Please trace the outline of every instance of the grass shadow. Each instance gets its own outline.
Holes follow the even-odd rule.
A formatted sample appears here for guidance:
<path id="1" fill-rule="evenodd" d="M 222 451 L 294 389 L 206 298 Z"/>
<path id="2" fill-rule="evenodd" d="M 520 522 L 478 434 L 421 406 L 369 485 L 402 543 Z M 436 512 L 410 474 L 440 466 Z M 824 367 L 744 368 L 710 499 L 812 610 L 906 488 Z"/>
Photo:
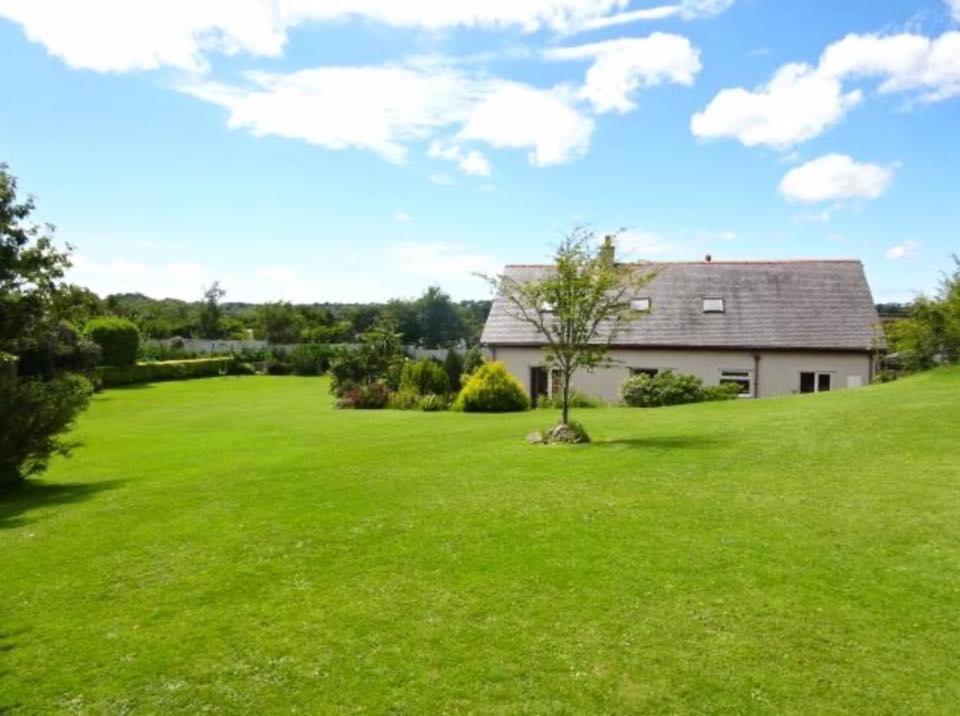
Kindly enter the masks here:
<path id="1" fill-rule="evenodd" d="M 0 529 L 8 529 L 22 526 L 31 522 L 27 517 L 31 511 L 45 507 L 70 504 L 90 499 L 98 493 L 115 488 L 123 484 L 125 480 L 113 480 L 87 484 L 64 484 L 36 483 L 29 480 L 20 487 L 0 493 Z"/>
<path id="2" fill-rule="evenodd" d="M 652 449 L 699 449 L 713 447 L 718 445 L 722 442 L 709 437 L 690 435 L 692 436 L 669 436 L 604 440 L 597 440 L 592 443 L 596 447 L 607 448 Z"/>

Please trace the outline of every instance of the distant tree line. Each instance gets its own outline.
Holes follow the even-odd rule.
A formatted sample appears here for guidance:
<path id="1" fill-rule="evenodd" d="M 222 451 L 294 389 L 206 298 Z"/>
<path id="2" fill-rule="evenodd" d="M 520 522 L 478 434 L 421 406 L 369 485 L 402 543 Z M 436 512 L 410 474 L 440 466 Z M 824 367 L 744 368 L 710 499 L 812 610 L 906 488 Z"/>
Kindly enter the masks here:
<path id="1" fill-rule="evenodd" d="M 462 343 L 473 345 L 477 343 L 490 307 L 490 300 L 470 300 L 454 301 L 437 286 L 428 287 L 421 296 L 413 300 L 395 299 L 385 303 L 329 303 L 295 304 L 283 301 L 260 304 L 225 302 L 226 291 L 216 281 L 194 302 L 172 299 L 154 299 L 141 294 L 112 294 L 103 299 L 88 289 L 70 285 L 58 299 L 62 304 L 59 312 L 77 325 L 84 325 L 90 318 L 107 315 L 125 318 L 135 323 L 144 338 L 164 339 L 173 337 L 219 339 L 241 339 L 256 338 L 279 344 L 302 343 L 353 343 L 382 318 L 393 324 L 406 344 L 432 348 L 443 348 Z"/>

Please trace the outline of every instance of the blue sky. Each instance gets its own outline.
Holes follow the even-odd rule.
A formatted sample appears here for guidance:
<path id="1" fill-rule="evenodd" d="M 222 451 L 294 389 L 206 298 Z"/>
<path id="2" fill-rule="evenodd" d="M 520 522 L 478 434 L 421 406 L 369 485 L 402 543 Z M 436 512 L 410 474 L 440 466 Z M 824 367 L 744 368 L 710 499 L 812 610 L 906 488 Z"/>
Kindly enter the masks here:
<path id="1" fill-rule="evenodd" d="M 41 218 L 56 223 L 59 239 L 77 247 L 73 279 L 101 293 L 136 290 L 155 296 L 198 297 L 203 285 L 219 278 L 232 300 L 357 301 L 412 295 L 437 282 L 458 298 L 485 297 L 488 289 L 472 273 L 495 271 L 505 263 L 542 262 L 563 231 L 584 222 L 600 233 L 621 228 L 620 255 L 646 259 L 857 257 L 864 261 L 876 300 L 908 300 L 918 291 L 931 291 L 960 245 L 960 0 L 660 0 L 463 0 L 459 2 L 372 0 L 243 0 L 184 3 L 165 2 L 0 0 L 0 65 L 5 69 L 0 155 L 38 201 Z"/>

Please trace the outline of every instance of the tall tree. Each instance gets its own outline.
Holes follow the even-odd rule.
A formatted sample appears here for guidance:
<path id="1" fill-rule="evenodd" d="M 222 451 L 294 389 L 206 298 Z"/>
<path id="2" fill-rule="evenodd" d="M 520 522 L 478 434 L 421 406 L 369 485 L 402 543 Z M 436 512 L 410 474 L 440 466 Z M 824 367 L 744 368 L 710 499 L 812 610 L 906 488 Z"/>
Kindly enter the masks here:
<path id="1" fill-rule="evenodd" d="M 457 307 L 446 293 L 438 286 L 430 286 L 416 302 L 416 306 L 419 317 L 422 345 L 429 348 L 440 348 L 449 346 L 453 344 L 464 335 L 464 329 L 462 317 Z"/>
<path id="2" fill-rule="evenodd" d="M 639 289 L 653 278 L 654 272 L 639 264 L 616 264 L 613 259 L 613 248 L 609 236 L 604 246 L 600 246 L 591 232 L 579 227 L 565 236 L 555 253 L 551 270 L 538 280 L 522 281 L 506 275 L 487 278 L 495 290 L 507 300 L 515 317 L 534 327 L 544 340 L 545 359 L 549 367 L 560 372 L 562 396 L 562 424 L 568 424 L 571 378 L 578 369 L 593 369 L 609 363 L 609 347 L 630 321 L 642 315 L 631 308 L 631 299 Z"/>
<path id="3" fill-rule="evenodd" d="M 60 437 L 68 429 L 77 413 L 86 406 L 91 390 L 89 382 L 72 371 L 86 371 L 95 361 L 97 352 L 68 325 L 58 322 L 56 304 L 61 292 L 64 272 L 70 266 L 69 251 L 60 251 L 53 245 L 53 227 L 33 224 L 29 220 L 34 208 L 32 199 L 18 200 L 16 179 L 0 163 L 0 488 L 19 484 L 25 477 L 43 470 L 51 454 L 68 452 L 70 445 Z"/>
<path id="4" fill-rule="evenodd" d="M 221 304 L 222 298 L 226 295 L 226 291 L 221 287 L 219 281 L 215 281 L 204 290 L 199 319 L 201 338 L 212 339 L 220 338 L 222 334 L 222 326 L 223 310 Z"/>

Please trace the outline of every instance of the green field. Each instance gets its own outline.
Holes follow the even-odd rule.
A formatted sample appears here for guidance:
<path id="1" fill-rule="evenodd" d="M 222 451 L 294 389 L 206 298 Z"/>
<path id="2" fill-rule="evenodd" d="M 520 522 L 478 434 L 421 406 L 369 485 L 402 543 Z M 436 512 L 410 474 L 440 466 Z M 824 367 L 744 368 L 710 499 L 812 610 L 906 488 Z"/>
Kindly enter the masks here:
<path id="1" fill-rule="evenodd" d="M 221 378 L 112 390 L 98 396 L 75 430 L 82 446 L 16 497 L 0 501 L 0 711 L 105 713 L 232 712 L 650 712 L 863 713 L 957 712 L 960 690 L 960 370 L 941 370 L 887 385 L 830 394 L 647 410 L 616 408 L 574 411 L 596 439 L 592 446 L 527 446 L 522 437 L 556 419 L 554 412 L 499 415 L 333 410 L 325 380 L 282 377 Z"/>

